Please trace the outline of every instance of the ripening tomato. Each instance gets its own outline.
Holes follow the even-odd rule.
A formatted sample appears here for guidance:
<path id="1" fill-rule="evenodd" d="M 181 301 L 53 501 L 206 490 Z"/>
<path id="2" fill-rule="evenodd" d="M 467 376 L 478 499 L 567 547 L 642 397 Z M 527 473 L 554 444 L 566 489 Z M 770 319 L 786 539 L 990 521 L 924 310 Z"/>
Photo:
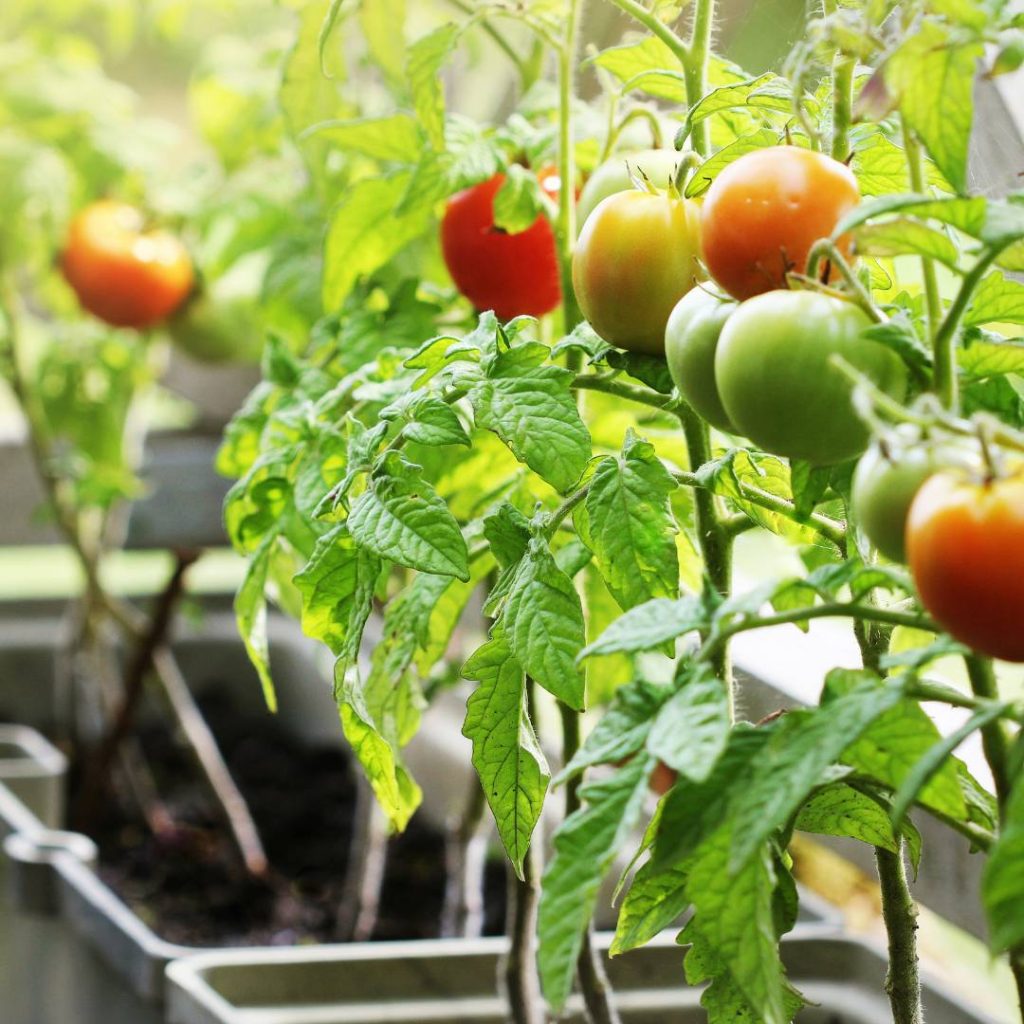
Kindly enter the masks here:
<path id="1" fill-rule="evenodd" d="M 699 261 L 699 209 L 695 203 L 664 194 L 633 190 L 620 192 L 604 199 L 588 218 L 579 237 L 573 258 L 572 277 L 579 306 L 595 331 L 610 344 L 634 351 L 663 355 L 667 320 L 675 304 L 702 276 Z"/>
<path id="2" fill-rule="evenodd" d="M 72 220 L 62 258 L 63 273 L 84 308 L 113 326 L 141 329 L 150 327 L 165 319 L 181 305 L 192 289 L 194 278 L 192 263 L 184 246 L 177 237 L 163 230 L 146 231 L 143 213 L 136 208 L 120 202 L 102 200 L 90 204 Z"/>
<path id="3" fill-rule="evenodd" d="M 715 376 L 715 355 L 722 330 L 729 317 L 737 307 L 737 303 L 724 301 L 701 287 L 695 287 L 682 298 L 670 315 L 666 329 L 665 352 L 670 374 L 682 397 L 710 424 L 728 433 L 737 433 L 722 404 Z"/>
<path id="4" fill-rule="evenodd" d="M 851 500 L 857 523 L 880 553 L 897 562 L 906 562 L 905 535 L 908 512 L 915 495 L 926 480 L 937 472 L 953 467 L 980 468 L 980 453 L 977 443 L 967 439 L 943 437 L 939 439 L 923 437 L 916 427 L 903 425 L 884 438 L 875 441 L 859 461 L 852 480 Z"/>
<path id="5" fill-rule="evenodd" d="M 740 304 L 723 328 L 715 356 L 715 377 L 723 407 L 736 430 L 769 452 L 826 466 L 856 457 L 867 448 L 869 432 L 854 411 L 851 398 L 852 385 L 830 361 L 833 354 L 838 354 L 887 393 L 902 399 L 906 389 L 906 366 L 888 346 L 859 336 L 871 320 L 855 303 L 818 292 L 778 290 L 754 297 Z"/>
<path id="6" fill-rule="evenodd" d="M 579 196 L 577 212 L 580 227 L 603 199 L 611 195 L 634 188 L 633 174 L 645 178 L 657 189 L 665 189 L 674 178 L 682 156 L 673 149 L 650 149 L 629 153 L 617 154 L 598 166 L 587 180 Z"/>
<path id="7" fill-rule="evenodd" d="M 785 286 L 787 271 L 804 272 L 809 250 L 818 239 L 830 236 L 839 220 L 860 201 L 859 188 L 850 168 L 826 155 L 793 146 L 779 146 L 749 152 L 726 167 L 713 182 L 706 195 L 702 213 L 702 246 L 705 263 L 712 277 L 733 296 L 743 299 Z M 840 240 L 840 249 L 848 255 L 850 242 L 846 237 Z"/>
<path id="8" fill-rule="evenodd" d="M 906 528 L 906 545 L 911 571 L 924 607 L 950 635 L 982 654 L 1009 661 L 1024 662 L 1024 471 L 1000 479 L 986 479 L 961 469 L 938 472 L 922 485 L 911 505 Z"/>
<path id="9" fill-rule="evenodd" d="M 541 214 L 526 231 L 510 234 L 494 226 L 493 200 L 506 178 L 502 173 L 459 193 L 449 200 L 441 225 L 441 244 L 445 263 L 458 290 L 480 310 L 493 310 L 499 319 L 508 320 L 519 315 L 543 316 L 558 306 L 561 300 L 558 262 L 554 234 L 549 221 Z"/>

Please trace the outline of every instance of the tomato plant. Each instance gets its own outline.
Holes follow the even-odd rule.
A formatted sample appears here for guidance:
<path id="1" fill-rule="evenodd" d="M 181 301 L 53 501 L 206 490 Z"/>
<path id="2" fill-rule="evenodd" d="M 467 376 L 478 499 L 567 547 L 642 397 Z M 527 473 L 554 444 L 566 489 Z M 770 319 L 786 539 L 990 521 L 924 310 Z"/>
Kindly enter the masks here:
<path id="1" fill-rule="evenodd" d="M 867 445 L 870 433 L 853 408 L 849 383 L 831 362 L 839 356 L 871 378 L 879 387 L 899 399 L 904 397 L 907 372 L 904 364 L 892 350 L 861 335 L 870 322 L 863 310 L 854 303 L 818 293 L 781 291 L 768 292 L 746 301 L 727 320 L 715 353 L 715 379 L 724 409 L 737 430 L 770 452 L 820 465 L 830 465 L 858 456 Z"/>
<path id="2" fill-rule="evenodd" d="M 72 220 L 62 256 L 62 265 L 65 276 L 84 308 L 113 326 L 141 329 L 150 327 L 165 319 L 182 304 L 193 285 L 192 263 L 186 249 L 176 237 L 162 230 L 147 231 L 142 211 L 126 204 L 99 200 L 85 208 Z"/>
<path id="3" fill-rule="evenodd" d="M 699 280 L 699 213 L 694 203 L 665 194 L 633 190 L 617 192 L 600 202 L 583 225 L 573 257 L 572 278 L 579 306 L 599 335 L 610 344 L 637 352 L 664 353 L 667 318 L 678 301 Z"/>
<path id="4" fill-rule="evenodd" d="M 818 240 L 829 236 L 842 217 L 858 204 L 860 194 L 856 178 L 850 168 L 824 154 L 790 145 L 756 150 L 738 158 L 714 180 L 703 203 L 701 240 L 703 255 L 712 277 L 733 296 L 743 299 L 785 286 L 788 272 L 804 273 L 810 248 Z M 840 250 L 849 255 L 850 239 L 839 239 Z"/>
<path id="5" fill-rule="evenodd" d="M 480 310 L 492 309 L 502 320 L 521 315 L 541 316 L 553 310 L 560 302 L 561 294 L 554 237 L 550 223 L 542 214 L 525 230 L 510 233 L 495 223 L 494 201 L 506 178 L 499 174 L 454 196 L 449 200 L 441 226 L 441 243 L 446 265 L 460 291 Z"/>
<path id="6" fill-rule="evenodd" d="M 1010 661 L 1024 661 L 1024 639 L 1018 626 L 1024 594 L 1024 480 L 1018 474 L 999 479 L 979 479 L 977 475 L 944 471 L 935 474 L 920 487 L 911 505 L 906 527 L 906 546 L 910 567 L 924 607 L 955 637 L 985 655 Z"/>

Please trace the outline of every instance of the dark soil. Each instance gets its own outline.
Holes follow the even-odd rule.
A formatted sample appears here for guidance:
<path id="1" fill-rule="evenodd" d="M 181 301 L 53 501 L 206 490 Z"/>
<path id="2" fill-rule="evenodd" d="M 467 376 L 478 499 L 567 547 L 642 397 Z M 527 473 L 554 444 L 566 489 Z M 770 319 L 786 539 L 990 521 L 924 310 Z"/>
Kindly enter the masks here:
<path id="1" fill-rule="evenodd" d="M 178 828 L 168 835 L 154 837 L 135 808 L 122 807 L 112 799 L 92 835 L 100 847 L 100 872 L 105 881 L 163 938 L 177 943 L 200 946 L 288 944 L 337 941 L 336 923 L 348 856 L 356 790 L 348 753 L 339 746 L 308 748 L 291 738 L 270 714 L 239 711 L 218 698 L 203 701 L 203 710 L 255 819 L 273 871 L 270 881 L 255 880 L 246 873 L 234 843 L 188 757 L 163 724 L 145 726 L 139 735 L 162 797 Z M 436 938 L 445 887 L 444 836 L 416 816 L 405 833 L 390 840 L 378 919 L 372 939 Z M 501 862 L 488 863 L 485 888 L 486 934 L 500 934 L 504 924 L 505 876 Z"/>

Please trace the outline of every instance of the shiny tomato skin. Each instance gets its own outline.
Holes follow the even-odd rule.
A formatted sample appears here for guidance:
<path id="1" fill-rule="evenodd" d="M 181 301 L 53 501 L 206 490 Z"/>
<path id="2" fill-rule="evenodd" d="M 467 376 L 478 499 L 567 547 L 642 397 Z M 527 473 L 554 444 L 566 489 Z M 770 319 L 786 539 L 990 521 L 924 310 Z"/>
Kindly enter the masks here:
<path id="1" fill-rule="evenodd" d="M 499 174 L 457 194 L 449 200 L 441 225 L 441 246 L 446 265 L 458 290 L 479 310 L 492 310 L 500 320 L 509 320 L 518 315 L 543 316 L 557 307 L 562 300 L 554 232 L 548 220 L 542 214 L 526 231 L 510 234 L 494 227 L 493 200 L 504 182 L 504 175 Z"/>
<path id="2" fill-rule="evenodd" d="M 728 433 L 737 432 L 722 404 L 715 376 L 715 357 L 721 333 L 729 317 L 738 305 L 733 302 L 724 302 L 701 287 L 695 287 L 682 298 L 671 313 L 666 327 L 665 352 L 670 374 L 682 397 L 711 425 Z"/>
<path id="3" fill-rule="evenodd" d="M 890 348 L 859 336 L 870 323 L 866 314 L 854 303 L 818 292 L 778 290 L 759 295 L 740 304 L 724 326 L 715 355 L 715 376 L 723 406 L 737 431 L 768 452 L 821 465 L 830 465 L 856 457 L 867 448 L 869 433 L 853 409 L 850 383 L 829 360 L 836 353 L 894 397 L 903 398 L 906 388 L 906 368 Z"/>
<path id="4" fill-rule="evenodd" d="M 749 152 L 726 167 L 711 184 L 702 207 L 702 246 L 706 265 L 713 279 L 734 297 L 742 299 L 785 286 L 786 271 L 804 272 L 810 247 L 819 239 L 830 236 L 838 221 L 860 201 L 857 181 L 849 167 L 823 154 L 793 146 L 778 146 Z M 840 239 L 840 249 L 849 255 L 850 239 Z"/>
<path id="5" fill-rule="evenodd" d="M 580 193 L 577 214 L 579 228 L 603 199 L 616 193 L 633 189 L 633 175 L 641 172 L 655 188 L 665 189 L 674 178 L 681 159 L 681 154 L 672 149 L 650 149 L 617 154 L 598 166 L 589 177 Z"/>
<path id="6" fill-rule="evenodd" d="M 1024 662 L 1024 473 L 987 482 L 965 472 L 952 470 L 935 474 L 922 486 L 913 500 L 907 521 L 906 542 L 910 569 L 924 607 L 950 635 L 982 654 L 1007 661 Z"/>
<path id="7" fill-rule="evenodd" d="M 879 552 L 894 562 L 906 562 L 905 534 L 909 509 L 920 487 L 935 473 L 952 467 L 977 468 L 980 463 L 978 444 L 965 439 L 948 439 L 936 440 L 922 437 L 918 429 L 905 424 L 882 441 L 875 441 L 859 461 L 852 479 L 851 501 L 857 524 Z"/>
<path id="8" fill-rule="evenodd" d="M 600 202 L 582 228 L 573 257 L 572 276 L 579 307 L 596 332 L 611 345 L 634 351 L 660 355 L 664 353 L 666 323 L 675 304 L 702 276 L 699 261 L 699 209 L 694 202 L 632 189 L 614 194 Z"/>
<path id="9" fill-rule="evenodd" d="M 180 240 L 166 231 L 146 231 L 143 213 L 131 205 L 102 199 L 87 206 L 72 219 L 61 262 L 64 276 L 87 311 L 114 326 L 141 329 L 151 327 L 168 317 L 183 303 L 193 287 L 194 276 L 191 258 Z"/>

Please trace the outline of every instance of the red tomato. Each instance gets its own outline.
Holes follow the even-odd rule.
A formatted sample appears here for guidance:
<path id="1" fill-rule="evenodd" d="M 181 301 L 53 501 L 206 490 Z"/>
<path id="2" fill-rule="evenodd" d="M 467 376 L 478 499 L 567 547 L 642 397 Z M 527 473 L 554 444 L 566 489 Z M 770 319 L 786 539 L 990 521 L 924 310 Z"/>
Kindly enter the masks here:
<path id="1" fill-rule="evenodd" d="M 949 634 L 982 654 L 1009 661 L 1024 662 L 1024 471 L 1007 478 L 981 482 L 969 473 L 952 470 L 937 473 L 921 486 L 911 504 L 906 531 L 907 558 L 923 605 Z"/>
<path id="2" fill-rule="evenodd" d="M 542 316 L 557 307 L 562 300 L 555 240 L 550 222 L 542 214 L 526 231 L 510 234 L 494 227 L 493 200 L 504 180 L 504 175 L 499 174 L 482 183 L 457 194 L 450 199 L 441 226 L 441 244 L 445 263 L 458 289 L 480 310 L 493 310 L 499 319 L 508 320 L 518 315 Z"/>
<path id="3" fill-rule="evenodd" d="M 143 213 L 130 205 L 102 199 L 86 207 L 72 221 L 62 259 L 63 273 L 84 308 L 99 318 L 115 326 L 140 329 L 150 327 L 166 318 L 180 306 L 191 290 L 194 279 L 192 264 L 187 251 L 178 238 L 165 231 L 146 231 Z"/>
<path id="4" fill-rule="evenodd" d="M 819 239 L 830 236 L 838 221 L 860 201 L 859 189 L 854 175 L 847 166 L 821 153 L 792 146 L 776 146 L 747 153 L 727 166 L 716 178 L 707 193 L 702 212 L 702 249 L 705 262 L 713 278 L 735 298 L 744 299 L 786 286 L 785 274 L 790 271 L 804 272 L 810 247 Z M 840 249 L 849 254 L 849 239 L 840 240 Z"/>

